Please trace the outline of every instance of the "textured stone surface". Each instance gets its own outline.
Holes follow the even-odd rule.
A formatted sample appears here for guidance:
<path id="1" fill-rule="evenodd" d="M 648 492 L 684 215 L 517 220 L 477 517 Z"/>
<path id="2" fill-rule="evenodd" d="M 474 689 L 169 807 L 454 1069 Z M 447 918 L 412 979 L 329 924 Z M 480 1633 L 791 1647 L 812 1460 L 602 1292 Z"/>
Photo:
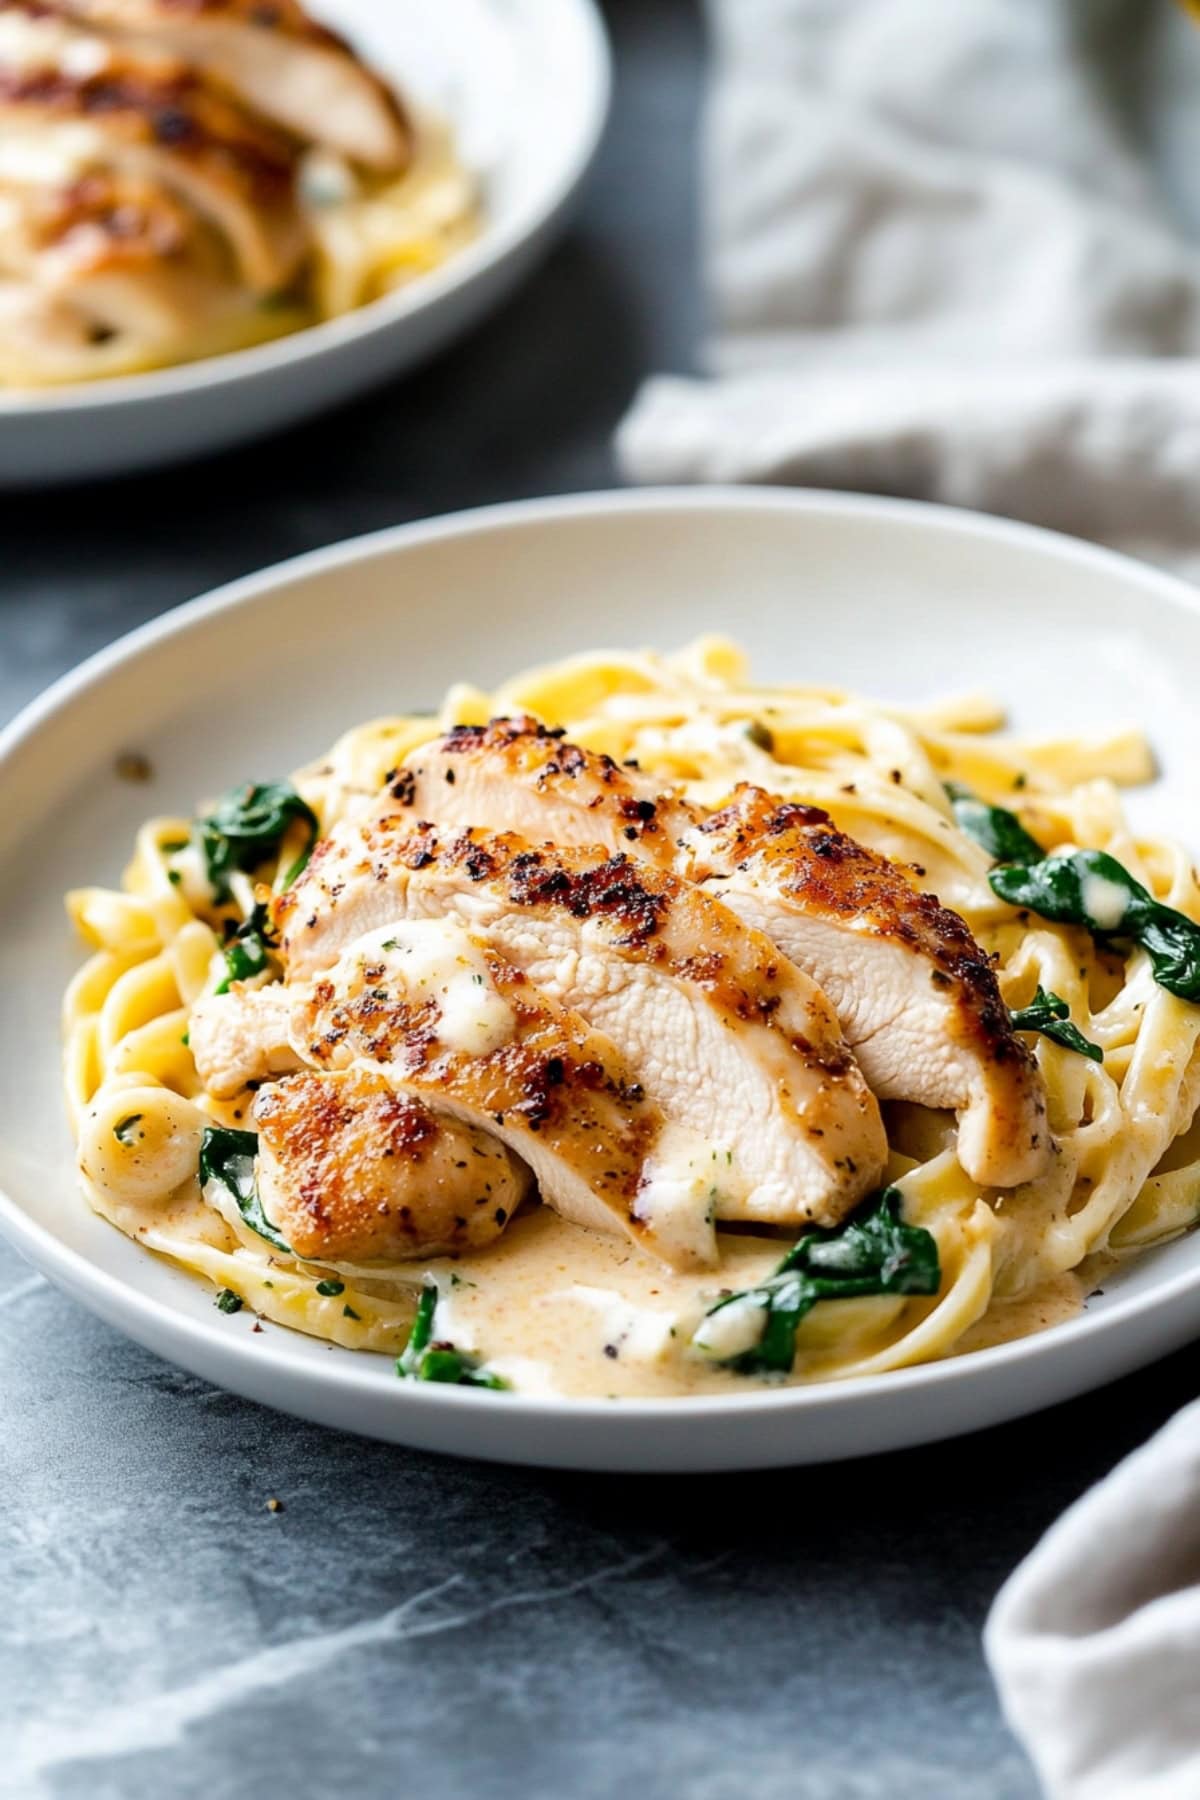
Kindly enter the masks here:
<path id="1" fill-rule="evenodd" d="M 326 1433 L 262 1411 L 174 1371 L 79 1311 L 0 1246 L 0 1722 L 0 1793 L 51 1800 L 261 1795 L 600 1800 L 634 1787 L 642 1800 L 1035 1800 L 1034 1781 L 998 1717 L 977 1633 L 994 1589 L 1057 1511 L 1196 1391 L 1194 1352 L 1044 1417 L 948 1446 L 870 1463 L 765 1476 L 659 1481 L 538 1474 L 443 1462 Z M 643 369 L 687 365 L 697 328 L 689 183 L 699 41 L 685 1 L 625 0 L 612 14 L 624 60 L 615 122 L 574 233 L 507 311 L 426 372 L 287 439 L 195 470 L 64 495 L 0 500 L 0 716 L 117 632 L 210 585 L 293 552 L 408 517 L 515 495 L 609 484 L 608 433 Z"/>

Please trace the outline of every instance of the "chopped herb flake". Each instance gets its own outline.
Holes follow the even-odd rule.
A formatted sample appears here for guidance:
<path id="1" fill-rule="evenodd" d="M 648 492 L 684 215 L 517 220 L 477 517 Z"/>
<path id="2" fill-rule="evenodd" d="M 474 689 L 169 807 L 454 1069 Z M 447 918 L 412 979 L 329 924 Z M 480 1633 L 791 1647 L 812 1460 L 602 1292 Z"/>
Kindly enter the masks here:
<path id="1" fill-rule="evenodd" d="M 215 1302 L 217 1308 L 225 1314 L 232 1315 L 242 1310 L 245 1301 L 231 1289 L 225 1288 L 218 1293 Z"/>
<path id="2" fill-rule="evenodd" d="M 339 1280 L 333 1279 L 323 1279 L 316 1284 L 316 1292 L 323 1297 L 336 1297 L 344 1292 L 345 1284 Z"/>

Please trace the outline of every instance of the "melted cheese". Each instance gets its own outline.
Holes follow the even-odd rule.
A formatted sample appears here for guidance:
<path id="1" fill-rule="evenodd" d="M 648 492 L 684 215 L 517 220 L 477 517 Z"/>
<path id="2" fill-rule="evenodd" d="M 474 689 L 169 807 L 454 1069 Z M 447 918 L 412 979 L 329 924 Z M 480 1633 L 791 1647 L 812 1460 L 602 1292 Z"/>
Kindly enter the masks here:
<path id="1" fill-rule="evenodd" d="M 400 922 L 365 936 L 354 949 L 358 962 L 381 963 L 397 976 L 413 999 L 436 999 L 440 1012 L 436 1038 L 447 1050 L 485 1056 L 506 1045 L 516 1029 L 515 1013 L 494 985 L 485 954 L 460 923 L 450 920 L 429 919 Z"/>
<path id="2" fill-rule="evenodd" d="M 719 1161 L 723 1169 L 725 1159 L 695 1134 L 674 1123 L 666 1126 L 651 1157 L 647 1160 L 634 1209 L 636 1217 L 652 1227 L 661 1245 L 700 1266 L 711 1266 L 716 1262 L 715 1211 L 719 1190 L 715 1179 Z"/>
<path id="3" fill-rule="evenodd" d="M 1116 932 L 1124 921 L 1129 901 L 1129 894 L 1123 885 L 1095 872 L 1088 872 L 1081 882 L 1081 897 L 1084 909 L 1096 928 L 1104 932 Z"/>

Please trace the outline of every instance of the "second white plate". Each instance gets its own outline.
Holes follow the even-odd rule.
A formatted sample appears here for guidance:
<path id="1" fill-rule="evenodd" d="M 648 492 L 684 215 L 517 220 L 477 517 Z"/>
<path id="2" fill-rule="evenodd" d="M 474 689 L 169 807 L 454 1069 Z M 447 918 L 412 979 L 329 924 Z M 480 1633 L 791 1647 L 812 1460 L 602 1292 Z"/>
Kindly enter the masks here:
<path id="1" fill-rule="evenodd" d="M 466 161 L 485 186 L 486 220 L 479 238 L 435 272 L 360 310 L 262 346 L 148 374 L 39 392 L 0 391 L 0 486 L 23 486 L 128 473 L 231 446 L 309 416 L 427 358 L 501 301 L 546 248 L 594 154 L 607 113 L 610 83 L 608 43 L 592 0 L 388 0 L 323 0 L 313 11 L 343 33 L 404 91 L 453 120 Z"/>

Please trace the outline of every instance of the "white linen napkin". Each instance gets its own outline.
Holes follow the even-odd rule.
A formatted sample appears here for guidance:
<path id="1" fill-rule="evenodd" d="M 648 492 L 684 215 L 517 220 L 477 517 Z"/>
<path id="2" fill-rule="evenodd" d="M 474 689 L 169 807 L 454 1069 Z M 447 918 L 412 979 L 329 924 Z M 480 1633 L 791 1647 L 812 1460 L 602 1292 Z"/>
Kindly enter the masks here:
<path id="1" fill-rule="evenodd" d="M 617 437 L 622 472 L 638 481 L 769 480 L 917 495 L 1031 519 L 1200 571 L 1200 253 L 1174 220 L 1149 156 L 1140 153 L 1115 90 L 1141 83 L 1139 116 L 1152 122 L 1190 107 L 1200 147 L 1200 32 L 1161 0 L 732 0 L 710 0 L 715 67 L 705 133 L 706 276 L 713 321 L 708 381 L 660 377 L 646 385 Z M 1176 31 L 1166 56 L 1151 34 Z"/>
<path id="2" fill-rule="evenodd" d="M 1195 1800 L 1200 1794 L 1200 1406 L 1199 1402 L 1189 1407 L 1061 1517 L 1001 1591 L 988 1622 L 985 1645 L 1010 1723 L 1029 1749 L 1050 1800 Z"/>

